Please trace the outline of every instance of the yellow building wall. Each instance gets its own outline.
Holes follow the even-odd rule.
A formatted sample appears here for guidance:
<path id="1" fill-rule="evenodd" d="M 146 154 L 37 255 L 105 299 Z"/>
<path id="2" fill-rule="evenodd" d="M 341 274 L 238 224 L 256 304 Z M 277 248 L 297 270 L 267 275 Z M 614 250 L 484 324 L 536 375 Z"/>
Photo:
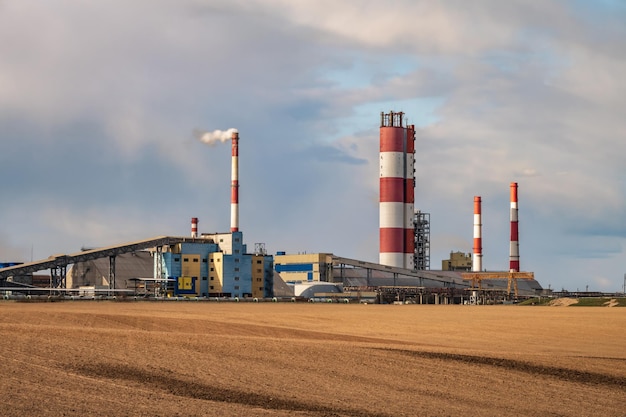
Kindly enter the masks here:
<path id="1" fill-rule="evenodd" d="M 264 258 L 261 256 L 252 256 L 251 276 L 252 278 L 252 296 L 256 298 L 263 298 L 265 293 L 264 272 L 263 268 L 264 268 L 263 262 Z"/>
<path id="2" fill-rule="evenodd" d="M 182 259 L 181 270 L 181 276 L 190 278 L 188 285 L 189 287 L 184 289 L 190 290 L 192 288 L 191 279 L 196 281 L 196 294 L 199 295 L 200 293 L 200 273 L 201 259 L 200 255 L 195 255 L 185 254 L 181 255 Z M 186 282 L 186 280 L 182 282 Z"/>
<path id="3" fill-rule="evenodd" d="M 297 254 L 275 255 L 274 258 L 274 263 L 283 265 L 296 264 L 312 264 L 312 281 L 325 281 L 329 277 L 320 277 L 320 264 L 330 264 L 332 261 L 330 253 L 314 253 L 312 254 Z M 286 272 L 280 272 L 283 279 L 290 281 L 308 281 L 308 272 Z"/>
<path id="4" fill-rule="evenodd" d="M 211 293 L 216 293 L 223 292 L 223 254 L 219 252 L 209 254 L 208 258 L 209 266 L 209 270 L 208 283 L 209 287 L 208 292 Z"/>
<path id="5" fill-rule="evenodd" d="M 321 262 L 326 262 L 327 257 L 330 254 L 322 253 L 317 253 L 313 254 L 297 254 L 275 255 L 274 258 L 274 262 L 282 264 L 305 263 L 309 263 L 318 264 Z"/>

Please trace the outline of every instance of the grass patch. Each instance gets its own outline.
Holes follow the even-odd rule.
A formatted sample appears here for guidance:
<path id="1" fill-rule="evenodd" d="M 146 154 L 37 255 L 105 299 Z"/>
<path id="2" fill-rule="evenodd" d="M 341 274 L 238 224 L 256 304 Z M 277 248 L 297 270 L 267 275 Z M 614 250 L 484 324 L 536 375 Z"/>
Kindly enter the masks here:
<path id="1" fill-rule="evenodd" d="M 544 297 L 535 297 L 537 298 L 532 298 L 527 300 L 521 301 L 523 302 L 518 303 L 518 305 L 528 306 L 533 305 L 548 305 L 553 299 L 554 298 Z"/>
<path id="2" fill-rule="evenodd" d="M 622 297 L 618 298 L 604 297 L 583 297 L 578 299 L 578 303 L 572 306 L 597 307 L 603 307 L 607 306 L 610 301 L 613 300 L 617 303 L 615 306 L 620 307 L 626 307 L 626 298 Z"/>

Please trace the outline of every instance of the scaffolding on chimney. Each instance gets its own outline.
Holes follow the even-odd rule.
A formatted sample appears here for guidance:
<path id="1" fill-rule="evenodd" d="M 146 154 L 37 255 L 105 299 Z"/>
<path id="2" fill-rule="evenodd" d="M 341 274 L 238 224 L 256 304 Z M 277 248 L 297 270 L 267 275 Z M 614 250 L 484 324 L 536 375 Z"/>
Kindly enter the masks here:
<path id="1" fill-rule="evenodd" d="M 414 237 L 415 241 L 414 262 L 414 270 L 430 270 L 430 213 L 425 213 L 418 210 L 414 213 Z"/>

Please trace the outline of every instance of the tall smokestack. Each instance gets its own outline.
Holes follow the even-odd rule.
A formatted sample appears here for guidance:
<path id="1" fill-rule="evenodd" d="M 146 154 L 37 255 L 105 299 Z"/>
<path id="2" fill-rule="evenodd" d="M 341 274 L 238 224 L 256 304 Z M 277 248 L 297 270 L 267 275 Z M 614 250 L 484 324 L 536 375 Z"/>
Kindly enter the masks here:
<path id="1" fill-rule="evenodd" d="M 414 174 L 415 130 L 413 125 L 405 127 L 403 121 L 404 113 L 391 111 L 390 113 L 381 113 L 380 140 L 380 177 L 379 184 L 380 188 L 379 213 L 380 231 L 379 264 L 402 268 L 414 269 L 415 233 L 413 222 L 414 214 Z"/>
<path id="2" fill-rule="evenodd" d="M 474 241 L 473 252 L 472 267 L 472 271 L 477 272 L 482 271 L 482 230 L 481 207 L 481 196 L 475 196 L 474 199 Z"/>
<path id="3" fill-rule="evenodd" d="M 194 217 L 191 220 L 191 237 L 193 238 L 197 238 L 198 236 L 198 218 Z"/>
<path id="4" fill-rule="evenodd" d="M 510 238 L 510 264 L 509 269 L 516 272 L 520 270 L 519 255 L 519 246 L 518 223 L 518 185 L 515 181 L 510 184 L 510 231 L 511 229 Z"/>
<path id="5" fill-rule="evenodd" d="M 238 191 L 239 187 L 238 174 L 238 149 L 239 135 L 237 131 L 233 131 L 231 136 L 232 144 L 232 155 L 231 178 L 231 232 L 235 232 L 239 231 L 239 204 Z"/>

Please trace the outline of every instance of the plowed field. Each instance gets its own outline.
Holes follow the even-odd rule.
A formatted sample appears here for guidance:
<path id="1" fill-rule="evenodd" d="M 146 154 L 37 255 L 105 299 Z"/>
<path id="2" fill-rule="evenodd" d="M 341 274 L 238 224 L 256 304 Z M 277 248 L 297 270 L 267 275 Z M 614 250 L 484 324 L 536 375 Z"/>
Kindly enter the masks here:
<path id="1" fill-rule="evenodd" d="M 446 416 L 626 416 L 626 309 L 571 307 L 389 305 L 183 302 L 69 302 L 58 303 L 0 302 L 0 416 Z"/>

